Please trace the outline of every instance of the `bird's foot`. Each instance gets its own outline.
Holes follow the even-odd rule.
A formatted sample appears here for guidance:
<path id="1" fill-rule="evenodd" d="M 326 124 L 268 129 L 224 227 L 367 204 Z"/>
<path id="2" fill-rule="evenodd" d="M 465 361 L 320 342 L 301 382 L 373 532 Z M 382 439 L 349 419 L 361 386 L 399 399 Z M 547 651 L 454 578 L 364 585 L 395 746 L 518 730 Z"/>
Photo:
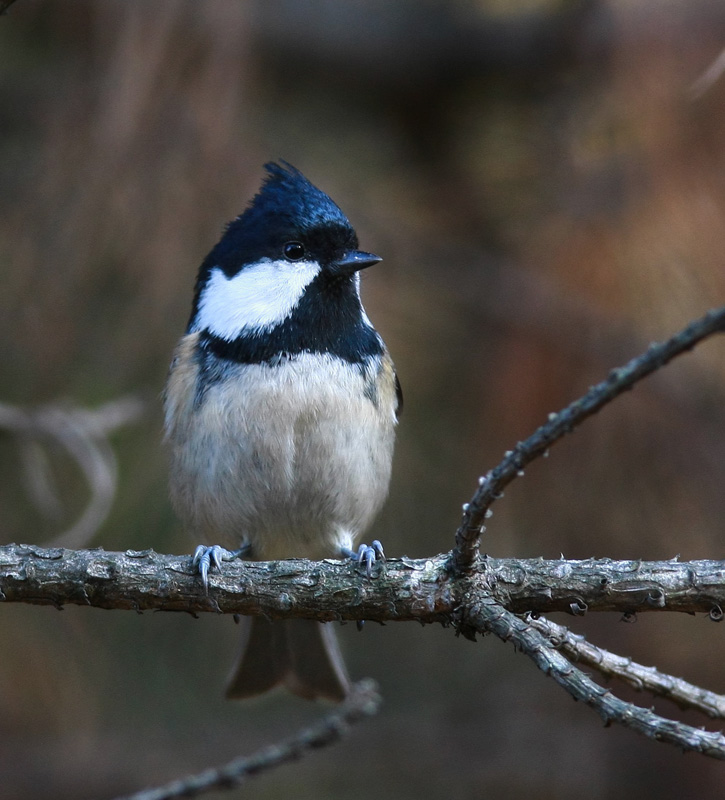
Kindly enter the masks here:
<path id="1" fill-rule="evenodd" d="M 219 545 L 208 546 L 204 545 L 197 546 L 192 559 L 192 565 L 198 572 L 202 580 L 205 592 L 208 592 L 208 575 L 210 570 L 215 566 L 217 570 L 221 570 L 222 562 L 229 561 L 248 554 L 250 547 L 247 543 L 237 550 L 231 551 Z"/>
<path id="2" fill-rule="evenodd" d="M 346 547 L 341 548 L 343 556 L 352 560 L 358 566 L 365 564 L 367 577 L 371 577 L 373 564 L 377 561 L 385 561 L 385 554 L 381 542 L 377 540 L 373 540 L 372 545 L 362 544 L 361 543 L 357 551 L 351 549 Z"/>

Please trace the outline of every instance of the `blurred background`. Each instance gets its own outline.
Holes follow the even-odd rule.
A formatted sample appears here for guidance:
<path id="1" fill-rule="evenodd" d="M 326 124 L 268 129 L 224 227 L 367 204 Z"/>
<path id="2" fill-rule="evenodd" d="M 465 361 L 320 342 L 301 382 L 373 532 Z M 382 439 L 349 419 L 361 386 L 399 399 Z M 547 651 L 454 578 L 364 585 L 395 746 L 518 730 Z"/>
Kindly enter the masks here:
<path id="1" fill-rule="evenodd" d="M 725 299 L 725 76 L 707 72 L 725 46 L 725 5 L 715 0 L 559 0 L 270 0 L 235 4 L 225 0 L 18 0 L 0 23 L 0 401 L 21 406 L 65 402 L 93 408 L 131 394 L 145 401 L 145 415 L 110 435 L 118 463 L 117 494 L 110 514 L 91 545 L 189 553 L 193 546 L 172 514 L 167 498 L 159 397 L 173 345 L 186 324 L 195 272 L 227 221 L 240 213 L 260 183 L 265 160 L 286 158 L 335 199 L 356 226 L 362 245 L 386 260 L 364 275 L 364 303 L 396 360 L 406 396 L 390 500 L 374 531 L 390 555 L 421 557 L 450 549 L 462 504 L 504 451 L 614 367 Z M 720 794 L 725 766 L 610 728 L 569 698 L 513 649 L 490 637 L 474 645 L 441 628 L 368 624 L 361 635 L 350 625 L 340 631 L 353 676 L 375 676 L 385 696 L 383 711 L 342 743 L 224 796 L 323 798 L 577 798 L 706 797 Z M 3 798 L 109 798 L 254 751 L 319 717 L 321 709 L 282 694 L 244 705 L 223 700 L 223 686 L 238 644 L 232 619 L 14 606 L 0 613 L 0 770 Z M 725 509 L 725 342 L 712 340 L 621 399 L 529 469 L 497 506 L 482 548 L 499 556 L 722 559 Z M 625 625 L 615 614 L 559 619 L 603 646 L 724 692 L 725 629 L 705 618 L 649 614 Z M 0 538 L 42 544 L 73 524 L 90 498 L 83 474 L 59 446 L 44 450 L 61 502 L 40 504 L 30 498 L 16 436 L 0 435 Z M 657 701 L 655 708 L 698 725 L 706 721 Z M 652 698 L 620 692 L 649 707 Z"/>

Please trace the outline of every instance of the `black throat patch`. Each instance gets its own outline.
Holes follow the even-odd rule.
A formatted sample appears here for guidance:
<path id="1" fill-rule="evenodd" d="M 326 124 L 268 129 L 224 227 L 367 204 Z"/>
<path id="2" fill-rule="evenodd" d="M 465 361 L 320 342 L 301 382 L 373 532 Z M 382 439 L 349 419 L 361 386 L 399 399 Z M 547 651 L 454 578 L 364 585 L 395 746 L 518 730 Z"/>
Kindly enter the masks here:
<path id="1" fill-rule="evenodd" d="M 384 351 L 383 340 L 365 319 L 355 283 L 351 279 L 333 280 L 322 274 L 313 280 L 288 318 L 270 329 L 252 329 L 231 340 L 223 339 L 206 330 L 201 332 L 199 342 L 201 348 L 230 361 L 247 364 L 276 363 L 303 353 L 328 354 L 352 363 L 365 363 L 372 357 L 381 355 Z"/>

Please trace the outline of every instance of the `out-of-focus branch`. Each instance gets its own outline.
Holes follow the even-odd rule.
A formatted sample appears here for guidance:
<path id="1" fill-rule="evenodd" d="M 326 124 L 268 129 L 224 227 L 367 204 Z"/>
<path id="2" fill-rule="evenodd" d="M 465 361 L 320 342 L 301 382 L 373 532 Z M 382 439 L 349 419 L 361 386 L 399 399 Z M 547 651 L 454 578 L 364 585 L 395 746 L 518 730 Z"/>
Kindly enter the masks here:
<path id="1" fill-rule="evenodd" d="M 573 633 L 566 628 L 547 619 L 528 616 L 525 621 L 548 638 L 555 647 L 565 654 L 569 659 L 592 667 L 606 677 L 616 677 L 628 684 L 638 691 L 647 691 L 654 695 L 667 698 L 683 709 L 694 709 L 706 714 L 712 718 L 725 718 L 725 697 L 692 684 L 682 679 L 661 672 L 654 667 L 647 667 L 597 646 L 587 641 L 584 636 Z"/>
<path id="2" fill-rule="evenodd" d="M 709 312 L 663 343 L 653 343 L 645 353 L 621 367 L 612 370 L 607 379 L 593 387 L 584 395 L 559 412 L 550 414 L 549 421 L 523 442 L 518 443 L 497 466 L 479 479 L 479 484 L 471 500 L 464 505 L 462 521 L 456 533 L 456 546 L 452 554 L 451 567 L 458 572 L 471 569 L 478 558 L 479 539 L 492 504 L 502 496 L 503 489 L 518 476 L 522 475 L 525 467 L 537 458 L 545 454 L 549 448 L 589 417 L 641 380 L 664 366 L 672 359 L 690 350 L 703 339 L 722 331 L 725 325 L 725 308 L 718 308 Z"/>
<path id="3" fill-rule="evenodd" d="M 52 546 L 81 547 L 87 544 L 108 516 L 115 494 L 117 483 L 117 461 L 107 436 L 117 429 L 138 419 L 143 410 L 143 403 L 135 397 L 125 397 L 108 403 L 96 409 L 88 409 L 58 404 L 48 405 L 32 409 L 0 403 L 0 427 L 15 435 L 19 446 L 26 486 L 36 505 L 46 516 L 59 517 L 61 503 L 54 488 L 46 448 L 58 444 L 80 468 L 90 489 L 90 496 L 84 511 L 73 525 L 50 542 Z"/>
<path id="4" fill-rule="evenodd" d="M 295 761 L 311 752 L 339 741 L 348 731 L 351 726 L 378 712 L 381 701 L 375 682 L 367 679 L 354 684 L 347 698 L 340 706 L 317 723 L 301 731 L 297 735 L 263 749 L 251 756 L 238 758 L 223 766 L 207 769 L 200 773 L 177 780 L 161 787 L 146 790 L 117 800 L 172 800 L 176 798 L 195 796 L 212 790 L 229 789 L 242 783 L 247 779 L 291 761 Z"/>
<path id="5" fill-rule="evenodd" d="M 723 49 L 714 60 L 700 76 L 694 81 L 690 87 L 690 96 L 692 100 L 696 100 L 703 96 L 721 77 L 725 71 L 725 49 Z"/>

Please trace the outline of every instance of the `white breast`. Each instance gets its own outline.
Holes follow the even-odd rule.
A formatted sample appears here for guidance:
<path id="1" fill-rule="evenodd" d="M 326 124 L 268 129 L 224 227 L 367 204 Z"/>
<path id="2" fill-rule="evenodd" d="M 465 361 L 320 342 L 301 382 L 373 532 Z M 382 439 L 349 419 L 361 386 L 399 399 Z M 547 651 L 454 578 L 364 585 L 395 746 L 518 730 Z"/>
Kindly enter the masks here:
<path id="1" fill-rule="evenodd" d="M 374 518 L 387 495 L 394 439 L 393 404 L 392 366 L 387 357 L 373 360 L 367 375 L 359 368 L 330 356 L 306 354 L 275 367 L 267 365 L 232 365 L 224 380 L 209 386 L 198 409 L 189 403 L 180 425 L 179 415 L 167 431 L 172 447 L 172 497 L 180 515 L 204 542 L 236 547 L 244 539 L 251 541 L 256 558 L 337 557 L 341 543 L 349 547 Z M 385 383 L 376 405 L 365 390 L 369 380 Z"/>

